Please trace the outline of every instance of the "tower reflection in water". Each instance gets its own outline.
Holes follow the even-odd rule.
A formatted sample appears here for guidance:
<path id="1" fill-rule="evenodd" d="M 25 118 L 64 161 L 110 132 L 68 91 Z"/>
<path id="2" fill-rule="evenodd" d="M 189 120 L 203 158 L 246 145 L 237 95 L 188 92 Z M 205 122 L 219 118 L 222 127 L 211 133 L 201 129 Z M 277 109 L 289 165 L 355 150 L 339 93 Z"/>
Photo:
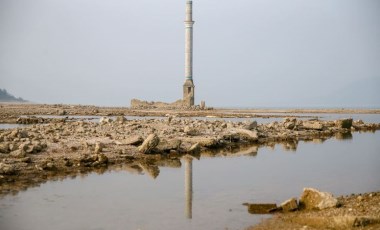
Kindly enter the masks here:
<path id="1" fill-rule="evenodd" d="M 185 166 L 185 202 L 186 200 L 185 209 L 185 214 L 186 218 L 191 219 L 192 219 L 192 201 L 193 195 L 192 182 L 192 164 L 193 158 L 190 156 L 186 156 L 185 158 L 184 156 Z"/>

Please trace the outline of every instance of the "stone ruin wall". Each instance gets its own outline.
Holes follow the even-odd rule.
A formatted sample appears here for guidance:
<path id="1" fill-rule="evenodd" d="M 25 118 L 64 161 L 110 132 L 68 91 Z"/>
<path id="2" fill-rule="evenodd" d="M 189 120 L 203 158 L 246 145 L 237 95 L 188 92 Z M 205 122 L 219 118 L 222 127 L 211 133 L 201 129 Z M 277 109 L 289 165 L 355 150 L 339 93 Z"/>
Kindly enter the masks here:
<path id="1" fill-rule="evenodd" d="M 151 102 L 141 100 L 137 99 L 132 99 L 130 105 L 131 109 L 180 109 L 184 110 L 193 109 L 200 110 L 209 109 L 213 109 L 211 108 L 206 108 L 204 102 L 201 103 L 201 106 L 197 105 L 189 107 L 187 102 L 183 101 L 185 100 L 180 99 L 172 103 L 158 102 L 151 101 Z"/>

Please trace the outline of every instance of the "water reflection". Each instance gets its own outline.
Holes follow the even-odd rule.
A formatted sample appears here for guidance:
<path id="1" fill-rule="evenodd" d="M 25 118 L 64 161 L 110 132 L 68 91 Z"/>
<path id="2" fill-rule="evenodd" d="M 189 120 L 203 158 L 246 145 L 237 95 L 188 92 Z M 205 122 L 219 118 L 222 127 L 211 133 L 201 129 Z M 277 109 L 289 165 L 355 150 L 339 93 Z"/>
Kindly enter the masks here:
<path id="1" fill-rule="evenodd" d="M 191 219 L 192 219 L 192 202 L 193 196 L 192 177 L 192 164 L 193 158 L 190 156 L 186 156 L 184 157 L 185 165 L 185 202 L 186 200 L 185 209 L 185 214 L 186 218 Z"/>
<path id="2" fill-rule="evenodd" d="M 354 140 L 339 141 L 335 138 L 327 140 L 321 145 L 299 141 L 296 154 L 284 154 L 283 146 L 293 150 L 297 143 L 285 142 L 231 148 L 233 152 L 225 149 L 195 156 L 186 155 L 179 160 L 179 156 L 146 156 L 150 159 L 133 159 L 127 161 L 122 165 L 111 165 L 107 168 L 92 169 L 73 175 L 46 174 L 46 178 L 34 178 L 28 180 L 42 179 L 37 182 L 41 184 L 47 180 L 52 180 L 38 188 L 30 189 L 15 196 L 5 196 L 0 199 L 0 229 L 48 229 L 52 226 L 58 230 L 83 228 L 88 229 L 212 229 L 243 229 L 261 221 L 266 215 L 251 215 L 241 203 L 260 204 L 279 203 L 293 196 L 298 196 L 303 187 L 314 187 L 321 188 L 336 195 L 377 191 L 380 185 L 378 180 L 380 155 L 378 154 L 380 132 L 374 135 L 370 133 L 362 134 L 354 133 Z M 201 159 L 195 162 L 196 156 Z M 251 204 L 250 212 L 254 212 Z"/>
<path id="3" fill-rule="evenodd" d="M 340 140 L 348 140 L 353 139 L 352 133 L 351 132 L 347 132 L 345 133 L 336 133 L 335 135 L 335 139 Z"/>
<path id="4" fill-rule="evenodd" d="M 30 125 L 20 124 L 0 124 L 0 129 L 7 129 L 20 128 L 29 126 Z"/>
<path id="5" fill-rule="evenodd" d="M 290 140 L 282 143 L 283 150 L 287 151 L 291 151 L 295 152 L 297 150 L 298 142 L 299 141 L 294 140 Z"/>
<path id="6" fill-rule="evenodd" d="M 139 164 L 139 165 L 145 173 L 146 173 L 151 177 L 154 179 L 156 179 L 160 172 L 160 171 L 159 167 L 155 164 L 151 164 L 143 162 Z"/>

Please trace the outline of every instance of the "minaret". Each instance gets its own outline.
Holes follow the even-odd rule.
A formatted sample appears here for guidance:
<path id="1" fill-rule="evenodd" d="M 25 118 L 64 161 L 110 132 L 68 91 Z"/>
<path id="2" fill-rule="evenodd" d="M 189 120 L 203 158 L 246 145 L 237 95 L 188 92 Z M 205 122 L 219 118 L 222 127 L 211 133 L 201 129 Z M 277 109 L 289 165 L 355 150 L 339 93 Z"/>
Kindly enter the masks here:
<path id="1" fill-rule="evenodd" d="M 193 26 L 194 22 L 192 19 L 192 2 L 191 0 L 187 0 L 186 4 L 186 8 L 185 31 L 185 82 L 183 86 L 183 99 L 185 106 L 190 107 L 194 105 L 194 89 L 195 87 L 193 81 Z"/>

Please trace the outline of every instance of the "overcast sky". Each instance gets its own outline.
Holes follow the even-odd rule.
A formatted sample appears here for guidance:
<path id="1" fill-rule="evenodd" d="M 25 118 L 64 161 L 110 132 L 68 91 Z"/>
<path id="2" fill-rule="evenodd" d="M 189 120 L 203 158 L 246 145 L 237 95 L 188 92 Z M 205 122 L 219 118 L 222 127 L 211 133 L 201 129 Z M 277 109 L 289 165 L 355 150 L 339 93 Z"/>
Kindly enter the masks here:
<path id="1" fill-rule="evenodd" d="M 380 106 L 380 0 L 193 0 L 194 21 L 194 76 L 196 103 L 205 100 L 208 106 L 256 107 L 335 107 Z M 132 98 L 170 102 L 181 98 L 184 79 L 184 36 L 185 0 L 0 0 L 0 88 L 4 88 L 13 94 L 34 102 L 129 106 Z"/>

